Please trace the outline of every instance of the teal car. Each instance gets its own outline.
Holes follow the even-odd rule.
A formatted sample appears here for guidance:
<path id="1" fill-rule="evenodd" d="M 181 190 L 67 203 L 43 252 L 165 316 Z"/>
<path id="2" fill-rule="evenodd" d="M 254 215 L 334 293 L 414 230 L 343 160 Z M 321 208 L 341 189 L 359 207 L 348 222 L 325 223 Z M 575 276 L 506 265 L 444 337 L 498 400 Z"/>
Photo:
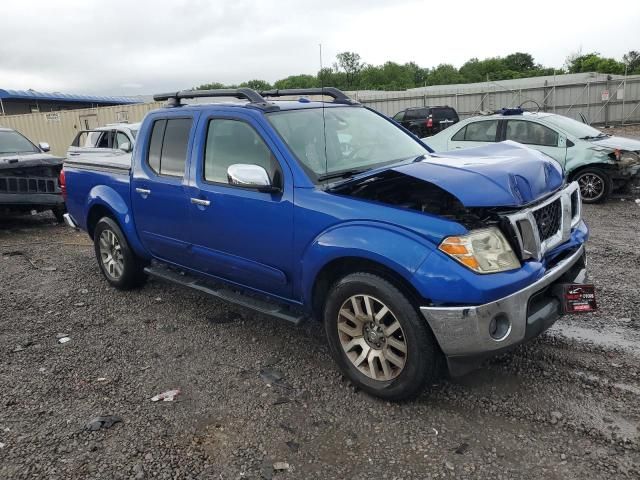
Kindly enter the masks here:
<path id="1" fill-rule="evenodd" d="M 625 188 L 631 184 L 637 185 L 640 181 L 640 140 L 608 135 L 588 125 L 561 115 L 539 112 L 535 114 L 518 109 L 503 109 L 491 115 L 473 117 L 460 122 L 434 136 L 422 139 L 425 143 L 437 152 L 441 152 L 474 147 L 502 141 L 512 141 L 527 145 L 548 155 L 560 163 L 568 180 L 578 182 L 583 202 L 588 203 L 603 202 L 613 191 Z"/>

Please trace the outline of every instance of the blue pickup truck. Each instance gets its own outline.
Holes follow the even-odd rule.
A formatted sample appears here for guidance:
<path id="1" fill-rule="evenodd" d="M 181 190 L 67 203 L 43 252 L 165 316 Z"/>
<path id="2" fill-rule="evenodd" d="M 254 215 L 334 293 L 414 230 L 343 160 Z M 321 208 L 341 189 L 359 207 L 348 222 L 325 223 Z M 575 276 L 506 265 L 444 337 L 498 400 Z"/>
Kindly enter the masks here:
<path id="1" fill-rule="evenodd" d="M 249 89 L 177 92 L 154 97 L 168 106 L 149 113 L 143 120 L 132 156 L 72 158 L 65 163 L 62 176 L 70 226 L 85 230 L 94 241 L 98 264 L 108 283 L 121 290 L 140 286 L 148 276 L 164 279 L 297 324 L 307 318 L 323 322 L 330 351 L 343 373 L 364 391 L 394 401 L 416 395 L 448 370 L 453 375 L 463 374 L 487 358 L 536 337 L 571 307 L 578 312 L 595 308 L 592 286 L 585 285 L 585 247 L 588 231 L 582 219 L 578 184 L 567 184 L 557 163 L 543 154 L 513 142 L 439 155 L 394 121 L 354 101 L 335 88 L 257 92 Z M 183 104 L 182 99 L 205 97 L 236 97 L 240 102 Z M 309 100 L 323 95 L 334 100 Z"/>

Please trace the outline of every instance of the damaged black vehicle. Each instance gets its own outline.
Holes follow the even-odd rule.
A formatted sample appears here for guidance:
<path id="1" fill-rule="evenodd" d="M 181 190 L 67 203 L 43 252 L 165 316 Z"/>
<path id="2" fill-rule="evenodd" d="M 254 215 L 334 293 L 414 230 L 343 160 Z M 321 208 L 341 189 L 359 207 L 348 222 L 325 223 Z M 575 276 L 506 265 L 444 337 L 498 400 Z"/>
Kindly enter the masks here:
<path id="1" fill-rule="evenodd" d="M 43 142 L 37 146 L 17 131 L 6 128 L 0 128 L 0 215 L 19 214 L 51 210 L 59 223 L 64 222 L 63 216 L 66 210 L 59 180 L 63 159 L 49 154 L 49 145 Z"/>

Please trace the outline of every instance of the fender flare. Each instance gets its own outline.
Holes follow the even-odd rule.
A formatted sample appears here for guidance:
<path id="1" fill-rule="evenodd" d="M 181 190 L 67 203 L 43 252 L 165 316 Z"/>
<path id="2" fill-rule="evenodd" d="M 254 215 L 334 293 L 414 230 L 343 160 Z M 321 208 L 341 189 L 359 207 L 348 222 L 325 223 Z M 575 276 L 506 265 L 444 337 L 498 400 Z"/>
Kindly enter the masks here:
<path id="1" fill-rule="evenodd" d="M 412 278 L 414 274 L 436 247 L 433 244 L 412 232 L 393 225 L 379 222 L 356 221 L 333 226 L 319 234 L 307 247 L 303 253 L 300 266 L 303 303 L 310 307 L 312 303 L 313 289 L 319 273 L 331 262 L 341 259 L 362 259 L 377 263 L 391 270 L 412 285 L 417 286 Z M 423 296 L 426 292 L 420 292 Z"/>
<path id="2" fill-rule="evenodd" d="M 149 259 L 150 255 L 143 246 L 136 231 L 133 216 L 128 204 L 122 196 L 115 190 L 109 186 L 105 185 L 96 185 L 91 190 L 87 196 L 86 206 L 84 211 L 87 212 L 85 223 L 88 231 L 92 210 L 96 207 L 102 207 L 109 211 L 120 227 L 125 235 L 127 241 L 133 250 L 138 256 Z"/>

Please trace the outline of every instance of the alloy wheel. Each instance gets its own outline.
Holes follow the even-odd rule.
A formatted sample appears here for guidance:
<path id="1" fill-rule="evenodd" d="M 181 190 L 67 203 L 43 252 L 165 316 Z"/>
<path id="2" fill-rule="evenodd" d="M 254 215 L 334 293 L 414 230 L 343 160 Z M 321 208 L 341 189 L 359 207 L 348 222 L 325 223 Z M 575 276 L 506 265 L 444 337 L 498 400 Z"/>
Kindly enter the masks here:
<path id="1" fill-rule="evenodd" d="M 404 369 L 407 359 L 407 345 L 405 336 L 399 321 L 389 307 L 377 298 L 365 294 L 350 296 L 342 305 L 338 313 L 338 320 L 337 324 L 339 339 L 343 350 L 350 361 L 361 373 L 374 380 L 381 381 L 387 381 L 396 378 Z"/>
<path id="2" fill-rule="evenodd" d="M 101 232 L 99 243 L 99 250 L 102 264 L 106 273 L 115 280 L 118 280 L 122 275 L 124 271 L 124 259 L 120 243 L 117 237 L 113 231 L 106 229 Z"/>
<path id="3" fill-rule="evenodd" d="M 605 180 L 597 174 L 589 172 L 581 175 L 577 178 L 582 198 L 587 201 L 595 201 L 602 197 L 605 191 Z"/>

